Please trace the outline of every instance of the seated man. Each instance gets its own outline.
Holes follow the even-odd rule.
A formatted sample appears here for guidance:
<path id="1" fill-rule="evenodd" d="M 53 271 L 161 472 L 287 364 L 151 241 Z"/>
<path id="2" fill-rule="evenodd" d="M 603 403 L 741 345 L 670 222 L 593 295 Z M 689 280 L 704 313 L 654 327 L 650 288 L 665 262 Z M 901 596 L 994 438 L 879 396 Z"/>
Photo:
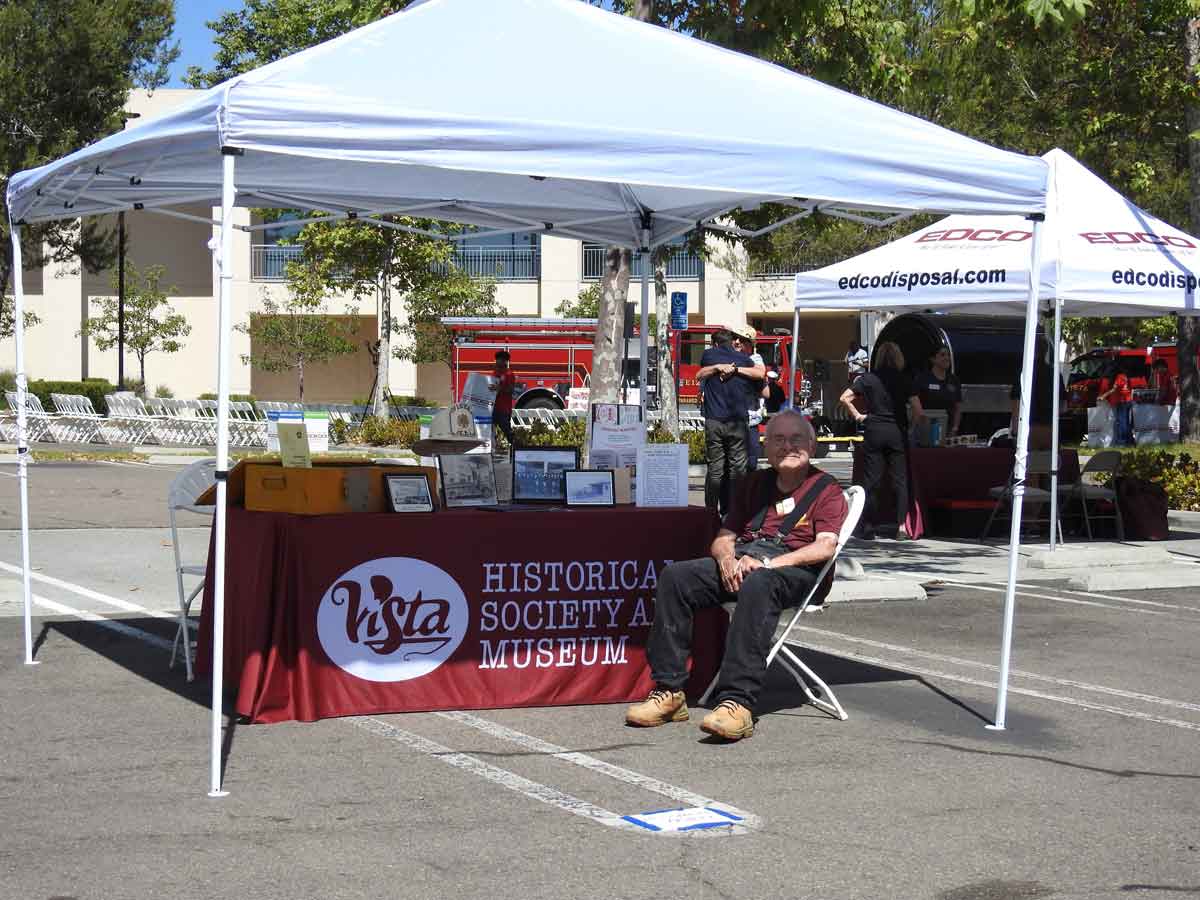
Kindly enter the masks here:
<path id="1" fill-rule="evenodd" d="M 655 685 L 646 701 L 629 707 L 627 724 L 649 727 L 689 719 L 684 689 L 695 610 L 733 601 L 738 603 L 729 628 L 719 680 L 714 695 L 719 703 L 701 724 L 702 730 L 732 741 L 753 735 L 752 710 L 766 677 L 766 659 L 782 609 L 800 604 L 815 582 L 819 570 L 836 552 L 838 535 L 848 510 L 837 480 L 808 464 L 816 442 L 811 424 L 793 409 L 784 409 L 768 422 L 765 444 L 770 469 L 752 473 L 737 486 L 734 501 L 711 548 L 710 557 L 671 564 L 660 573 L 654 619 L 646 651 Z M 828 591 L 828 582 L 819 597 Z"/>

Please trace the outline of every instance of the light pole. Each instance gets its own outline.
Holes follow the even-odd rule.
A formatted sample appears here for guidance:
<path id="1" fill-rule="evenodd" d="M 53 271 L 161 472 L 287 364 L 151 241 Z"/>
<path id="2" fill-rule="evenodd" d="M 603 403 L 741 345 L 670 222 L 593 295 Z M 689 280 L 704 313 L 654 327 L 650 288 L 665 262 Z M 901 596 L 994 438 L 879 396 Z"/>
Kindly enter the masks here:
<path id="1" fill-rule="evenodd" d="M 125 283 L 125 260 L 126 246 L 125 213 L 122 209 L 118 214 L 118 367 L 118 378 L 117 387 L 119 391 L 123 391 L 125 386 L 124 369 L 125 338 L 124 317 Z M 123 128 L 127 125 L 129 120 L 140 117 L 140 113 L 125 111 L 122 117 Z"/>

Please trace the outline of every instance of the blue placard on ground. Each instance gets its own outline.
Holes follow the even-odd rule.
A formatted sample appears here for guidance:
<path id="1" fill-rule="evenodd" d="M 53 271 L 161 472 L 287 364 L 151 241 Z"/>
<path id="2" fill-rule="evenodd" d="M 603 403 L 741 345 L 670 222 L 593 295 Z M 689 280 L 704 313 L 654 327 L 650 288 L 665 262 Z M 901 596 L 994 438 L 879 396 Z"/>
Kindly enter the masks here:
<path id="1" fill-rule="evenodd" d="M 687 300 L 687 292 L 671 292 L 671 329 L 680 330 L 686 329 L 688 323 Z"/>
<path id="2" fill-rule="evenodd" d="M 678 832 L 731 826 L 743 821 L 742 817 L 713 807 L 694 807 L 662 810 L 622 817 L 627 821 L 651 831 L 660 832 Z"/>

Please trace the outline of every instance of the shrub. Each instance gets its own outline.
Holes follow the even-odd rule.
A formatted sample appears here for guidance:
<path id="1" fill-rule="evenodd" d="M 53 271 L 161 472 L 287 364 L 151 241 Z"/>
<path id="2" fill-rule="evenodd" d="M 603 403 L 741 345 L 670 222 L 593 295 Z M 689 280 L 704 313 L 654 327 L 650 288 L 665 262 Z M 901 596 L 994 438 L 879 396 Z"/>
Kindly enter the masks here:
<path id="1" fill-rule="evenodd" d="M 344 433 L 351 442 L 376 446 L 391 446 L 409 449 L 419 437 L 420 425 L 419 421 L 390 418 L 366 417 L 357 428 Z"/>
<path id="2" fill-rule="evenodd" d="M 1127 451 L 1122 454 L 1121 474 L 1160 484 L 1166 491 L 1169 508 L 1181 510 L 1200 511 L 1200 463 L 1187 452 L 1176 453 L 1166 449 L 1146 447 Z M 1102 477 L 1105 483 L 1111 479 L 1106 475 Z"/>
<path id="3" fill-rule="evenodd" d="M 228 398 L 233 401 L 255 402 L 255 397 L 251 394 L 241 394 L 231 393 Z M 217 400 L 219 396 L 214 392 L 206 392 L 199 395 L 197 399 L 212 400 Z"/>
<path id="4" fill-rule="evenodd" d="M 7 391 L 16 391 L 16 374 L 14 370 L 8 369 L 0 371 L 0 390 Z"/>
<path id="5" fill-rule="evenodd" d="M 94 409 L 101 414 L 107 414 L 107 407 L 103 396 L 116 392 L 115 386 L 107 381 L 90 379 L 86 381 L 56 381 L 36 380 L 30 381 L 28 385 L 30 392 L 38 396 L 44 408 L 50 411 L 54 410 L 51 393 L 84 395 L 90 400 Z"/>
<path id="6" fill-rule="evenodd" d="M 146 391 L 144 382 L 136 379 L 126 379 L 124 385 L 124 390 L 132 392 L 143 399 L 146 395 Z"/>
<path id="7" fill-rule="evenodd" d="M 583 418 L 571 419 L 552 427 L 541 421 L 536 422 L 529 429 L 513 429 L 514 444 L 518 447 L 538 447 L 557 446 L 583 448 L 586 435 L 586 423 Z"/>
<path id="8" fill-rule="evenodd" d="M 703 431 L 687 430 L 681 432 L 680 440 L 688 445 L 688 460 L 690 465 L 701 465 L 706 463 L 706 452 L 705 435 Z M 651 429 L 648 435 L 649 443 L 675 443 L 676 441 L 661 423 L 656 423 Z"/>
<path id="9" fill-rule="evenodd" d="M 174 398 L 174 392 L 166 385 L 159 385 L 155 390 L 154 396 L 157 398 L 166 398 L 170 399 Z"/>

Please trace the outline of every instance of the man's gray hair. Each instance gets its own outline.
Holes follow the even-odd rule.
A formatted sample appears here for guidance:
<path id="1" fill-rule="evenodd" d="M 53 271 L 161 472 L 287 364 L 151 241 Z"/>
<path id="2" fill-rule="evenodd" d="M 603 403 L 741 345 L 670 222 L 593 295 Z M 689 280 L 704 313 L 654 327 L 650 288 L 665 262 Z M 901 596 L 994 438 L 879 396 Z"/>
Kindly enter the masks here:
<path id="1" fill-rule="evenodd" d="M 795 419 L 800 427 L 801 433 L 805 436 L 810 447 L 815 447 L 816 439 L 815 431 L 809 419 L 793 408 L 784 408 L 770 418 L 766 428 L 766 436 L 769 438 L 776 423 L 786 419 Z"/>

